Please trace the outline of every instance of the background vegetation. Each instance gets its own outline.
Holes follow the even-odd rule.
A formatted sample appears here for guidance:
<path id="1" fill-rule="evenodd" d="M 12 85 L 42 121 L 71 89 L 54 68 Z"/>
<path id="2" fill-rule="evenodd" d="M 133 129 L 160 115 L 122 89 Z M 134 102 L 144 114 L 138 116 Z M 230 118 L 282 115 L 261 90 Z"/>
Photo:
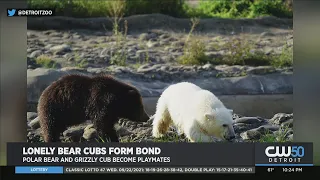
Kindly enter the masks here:
<path id="1" fill-rule="evenodd" d="M 140 14 L 144 14 L 159 13 L 169 15 L 174 17 L 187 18 L 195 17 L 202 18 L 222 17 L 227 18 L 251 18 L 263 16 L 273 16 L 285 18 L 292 18 L 292 0 L 200 0 L 198 6 L 193 7 L 185 0 L 124 0 L 126 5 L 125 8 L 124 16 L 128 16 Z M 81 18 L 88 17 L 104 17 L 111 13 L 112 9 L 110 4 L 115 0 L 28 0 L 28 4 L 29 8 L 50 8 L 55 10 L 56 15 L 75 17 Z"/>

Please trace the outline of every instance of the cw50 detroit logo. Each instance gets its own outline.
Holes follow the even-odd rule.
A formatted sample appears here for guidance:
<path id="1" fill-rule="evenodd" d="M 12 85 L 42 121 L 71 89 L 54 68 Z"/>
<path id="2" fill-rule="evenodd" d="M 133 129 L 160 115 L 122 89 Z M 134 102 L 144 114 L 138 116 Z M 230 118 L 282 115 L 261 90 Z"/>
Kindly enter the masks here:
<path id="1" fill-rule="evenodd" d="M 268 146 L 265 150 L 265 154 L 268 158 L 270 163 L 297 163 L 301 162 L 301 158 L 305 157 L 304 156 L 304 147 L 302 146 Z"/>

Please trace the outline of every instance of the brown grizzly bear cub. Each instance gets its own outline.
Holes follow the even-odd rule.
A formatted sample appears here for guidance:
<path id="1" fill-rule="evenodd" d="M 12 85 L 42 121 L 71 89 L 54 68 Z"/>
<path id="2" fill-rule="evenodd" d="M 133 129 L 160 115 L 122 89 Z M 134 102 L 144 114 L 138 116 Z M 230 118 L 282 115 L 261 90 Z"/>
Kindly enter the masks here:
<path id="1" fill-rule="evenodd" d="M 89 119 L 93 121 L 94 126 L 97 131 L 99 136 L 104 140 L 108 140 L 112 142 L 119 142 L 114 126 L 117 122 L 119 118 L 127 119 L 138 122 L 146 122 L 149 118 L 144 109 L 141 96 L 138 90 L 134 87 L 119 81 L 108 75 L 102 75 L 90 77 L 82 75 L 67 75 L 54 82 L 44 90 L 39 99 L 38 108 L 38 112 L 40 120 L 40 124 L 44 139 L 45 142 L 55 142 L 60 141 L 60 134 L 69 126 L 79 124 Z"/>

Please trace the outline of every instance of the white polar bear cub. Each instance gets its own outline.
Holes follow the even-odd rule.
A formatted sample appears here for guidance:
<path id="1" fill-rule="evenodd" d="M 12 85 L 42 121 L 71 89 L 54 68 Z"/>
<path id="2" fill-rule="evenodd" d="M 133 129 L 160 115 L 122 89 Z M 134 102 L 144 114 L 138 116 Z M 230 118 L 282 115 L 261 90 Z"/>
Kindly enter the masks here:
<path id="1" fill-rule="evenodd" d="M 170 125 L 172 124 L 178 128 L 180 132 L 185 134 L 188 139 L 192 142 L 212 142 L 214 137 L 224 140 L 231 140 L 235 138 L 235 134 L 233 126 L 232 110 L 226 108 L 223 104 L 214 94 L 209 91 L 202 89 L 194 84 L 187 82 L 183 82 L 171 85 L 163 92 L 158 101 L 154 117 L 152 134 L 156 138 L 162 137 L 168 130 Z"/>

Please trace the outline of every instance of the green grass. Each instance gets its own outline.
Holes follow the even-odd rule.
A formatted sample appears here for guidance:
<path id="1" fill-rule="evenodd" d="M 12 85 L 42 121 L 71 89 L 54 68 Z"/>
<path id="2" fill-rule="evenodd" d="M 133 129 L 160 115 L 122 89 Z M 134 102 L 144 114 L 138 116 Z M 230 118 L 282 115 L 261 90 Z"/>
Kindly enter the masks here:
<path id="1" fill-rule="evenodd" d="M 153 139 L 153 142 L 182 142 L 184 141 L 181 136 L 180 136 L 175 133 L 176 134 L 171 135 L 171 136 L 167 134 L 160 138 L 157 138 Z M 123 143 L 139 142 L 139 140 L 129 139 L 121 139 L 120 142 Z M 104 139 L 99 136 L 99 137 L 94 140 L 97 142 L 99 142 L 106 143 L 111 141 L 107 139 L 106 140 Z"/>
<path id="2" fill-rule="evenodd" d="M 195 65 L 204 64 L 208 62 L 208 58 L 205 54 L 205 44 L 200 40 L 196 38 L 192 37 L 192 34 L 199 22 L 199 19 L 197 18 L 192 18 L 191 20 L 192 24 L 191 28 L 185 41 L 184 46 L 184 54 L 180 57 L 178 58 L 178 62 L 185 65 Z"/>
<path id="3" fill-rule="evenodd" d="M 245 37 L 237 36 L 238 37 L 233 37 L 225 44 L 220 48 L 225 50 L 230 53 L 225 55 L 221 58 L 213 60 L 212 63 L 215 64 L 238 65 L 261 66 L 287 67 L 292 66 L 293 64 L 293 47 L 289 47 L 286 45 L 284 45 L 281 54 L 271 54 L 267 55 L 262 51 L 257 51 L 253 52 L 254 49 L 257 49 L 253 43 L 248 41 Z"/>
<path id="4" fill-rule="evenodd" d="M 291 0 L 274 0 L 270 1 L 264 0 L 239 0 L 235 1 L 227 0 L 202 0 L 196 8 L 191 7 L 183 0 L 138 0 L 117 0 L 125 2 L 125 7 L 123 10 L 123 15 L 128 16 L 140 14 L 146 14 L 159 13 L 169 15 L 175 17 L 180 17 L 189 18 L 193 17 L 206 18 L 216 17 L 231 18 L 250 18 L 268 15 L 279 17 L 292 18 L 292 6 L 287 4 Z M 49 8 L 54 9 L 56 15 L 69 16 L 78 18 L 91 17 L 105 17 L 113 11 L 113 9 L 111 4 L 116 1 L 98 0 L 72 0 L 74 1 L 64 0 L 55 1 L 53 0 L 28 0 L 28 4 L 29 8 Z"/>
<path id="5" fill-rule="evenodd" d="M 272 65 L 278 67 L 292 66 L 293 64 L 293 47 L 289 47 L 286 45 L 285 44 L 282 50 L 282 53 L 272 61 Z"/>
<path id="6" fill-rule="evenodd" d="M 179 56 L 178 61 L 180 64 L 187 65 L 199 65 L 206 64 L 209 60 L 207 56 L 205 54 L 205 45 L 201 40 L 195 39 L 193 39 L 186 43 L 184 49 L 184 53 L 180 58 Z"/>
<path id="7" fill-rule="evenodd" d="M 142 63 L 138 62 L 134 64 L 129 65 L 131 66 L 130 67 L 137 70 L 141 65 L 142 67 Z"/>
<path id="8" fill-rule="evenodd" d="M 286 44 L 284 45 L 281 54 L 271 54 L 267 55 L 262 51 L 252 51 L 256 49 L 255 44 L 249 41 L 243 35 L 232 36 L 226 43 L 222 45 L 218 43 L 211 45 L 217 50 L 223 50 L 229 53 L 224 55 L 220 58 L 212 59 L 206 56 L 205 52 L 206 50 L 205 43 L 199 38 L 193 37 L 193 32 L 199 22 L 198 18 L 191 19 L 192 25 L 189 33 L 186 39 L 184 47 L 184 54 L 178 58 L 178 63 L 185 65 L 203 65 L 209 63 L 215 65 L 237 65 L 260 66 L 288 67 L 293 66 L 293 46 L 290 47 Z"/>
<path id="9" fill-rule="evenodd" d="M 268 131 L 256 142 L 289 142 L 286 137 L 288 133 L 289 129 L 290 128 L 284 127 L 280 129 L 277 133 L 273 133 L 269 131 Z"/>
<path id="10" fill-rule="evenodd" d="M 41 55 L 36 58 L 36 63 L 41 66 L 47 68 L 56 68 L 58 64 L 49 57 L 44 55 Z"/>
<path id="11" fill-rule="evenodd" d="M 286 142 L 286 141 L 280 138 L 281 139 L 277 138 L 279 137 L 273 134 L 265 134 L 267 135 L 263 135 L 258 141 L 259 142 Z"/>
<path id="12" fill-rule="evenodd" d="M 126 61 L 128 56 L 127 47 L 127 39 L 128 25 L 126 20 L 125 20 L 123 25 L 124 29 L 125 30 L 121 31 L 121 25 L 120 23 L 125 13 L 126 7 L 128 4 L 123 0 L 120 0 L 116 1 L 109 1 L 107 7 L 108 5 L 109 11 L 108 9 L 107 16 L 111 18 L 112 18 L 112 22 L 113 26 L 112 31 L 113 29 L 113 34 L 116 40 L 115 43 L 115 49 L 111 56 L 110 60 L 110 64 L 114 65 L 125 66 L 127 65 Z"/>
<path id="13" fill-rule="evenodd" d="M 87 60 L 83 59 L 81 61 L 76 64 L 76 66 L 80 68 L 84 68 L 89 64 Z"/>
<path id="14" fill-rule="evenodd" d="M 271 15 L 276 17 L 287 18 L 292 18 L 293 14 L 292 9 L 289 5 L 282 0 L 274 0 L 270 1 L 266 0 L 255 0 L 251 1 L 247 0 L 239 0 L 235 1 L 227 0 L 204 0 L 200 2 L 198 7 L 194 9 L 185 7 L 186 14 L 189 16 L 195 16 L 203 18 L 219 17 L 226 18 L 252 18 L 264 16 L 269 16 Z"/>
<path id="15" fill-rule="evenodd" d="M 178 134 L 174 133 L 174 134 L 170 136 L 168 135 L 164 135 L 164 136 L 160 138 L 156 138 L 155 137 L 154 142 L 185 142 Z"/>

